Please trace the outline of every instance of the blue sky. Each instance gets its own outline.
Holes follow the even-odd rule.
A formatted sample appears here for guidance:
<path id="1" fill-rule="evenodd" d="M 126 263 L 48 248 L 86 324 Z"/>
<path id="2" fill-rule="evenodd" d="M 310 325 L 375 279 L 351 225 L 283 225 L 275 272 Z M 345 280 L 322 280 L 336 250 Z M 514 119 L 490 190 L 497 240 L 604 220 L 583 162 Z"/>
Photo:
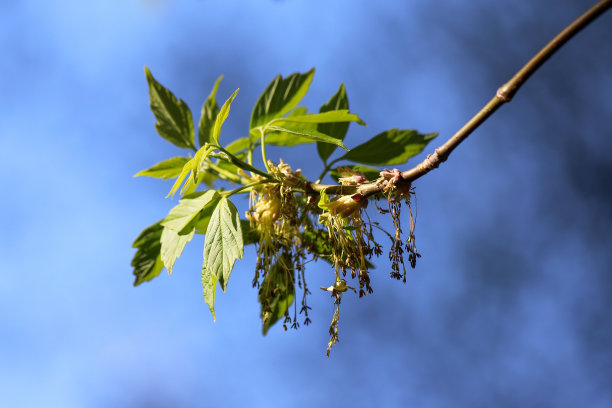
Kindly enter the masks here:
<path id="1" fill-rule="evenodd" d="M 156 135 L 148 105 L 144 66 L 197 112 L 218 75 L 225 74 L 218 98 L 224 101 L 236 87 L 241 89 L 223 131 L 228 140 L 244 134 L 254 100 L 274 76 L 317 68 L 305 105 L 314 111 L 345 81 L 352 109 L 368 122 L 368 128 L 351 127 L 346 141 L 349 148 L 386 129 L 396 127 L 440 132 L 439 144 L 461 126 L 543 44 L 590 5 L 590 1 L 491 2 L 483 1 L 305 1 L 31 1 L 4 0 L 0 6 L 0 181 L 4 194 L 0 209 L 0 405 L 26 407 L 91 407 L 326 406 L 336 401 L 342 406 L 610 406 L 612 398 L 609 373 L 612 369 L 611 272 L 612 218 L 612 104 L 609 97 L 612 87 L 612 14 L 605 15 L 566 46 L 525 85 L 513 102 L 502 108 L 439 168 L 416 183 L 418 205 L 417 244 L 423 256 L 405 285 L 389 279 L 384 255 L 373 274 L 374 295 L 361 299 L 344 298 L 339 341 L 328 360 L 324 357 L 333 305 L 323 292 L 311 295 L 313 325 L 294 332 L 275 327 L 262 337 L 256 291 L 250 286 L 254 253 L 250 248 L 234 270 L 227 293 L 217 296 L 217 323 L 213 323 L 202 297 L 200 282 L 202 237 L 191 242 L 173 272 L 133 289 L 131 271 L 132 241 L 144 227 L 166 215 L 174 203 L 165 198 L 170 182 L 132 177 L 133 173 L 180 152 Z M 321 169 L 312 166 L 315 147 L 285 151 L 271 149 L 269 157 L 282 158 L 314 179 Z M 306 270 L 311 288 L 329 282 L 330 268 L 319 262 Z"/>

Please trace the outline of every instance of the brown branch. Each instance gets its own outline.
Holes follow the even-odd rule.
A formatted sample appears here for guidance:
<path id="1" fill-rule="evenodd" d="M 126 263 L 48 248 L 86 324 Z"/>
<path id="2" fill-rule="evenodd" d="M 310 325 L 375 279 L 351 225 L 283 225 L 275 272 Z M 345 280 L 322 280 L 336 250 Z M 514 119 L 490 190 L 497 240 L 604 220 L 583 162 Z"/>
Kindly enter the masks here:
<path id="1" fill-rule="evenodd" d="M 453 150 L 496 111 L 499 107 L 511 100 L 519 89 L 541 65 L 547 61 L 556 51 L 580 31 L 612 6 L 612 0 L 601 0 L 568 26 L 555 37 L 543 48 L 507 82 L 498 89 L 495 96 L 472 118 L 447 141 L 439 147 L 422 162 L 411 169 L 401 173 L 404 183 L 410 183 L 426 174 L 448 159 Z M 350 194 L 359 193 L 367 196 L 381 192 L 386 186 L 389 181 L 381 177 L 376 181 L 358 186 L 323 185 L 309 182 L 309 189 L 316 192 L 325 191 L 331 194 Z"/>

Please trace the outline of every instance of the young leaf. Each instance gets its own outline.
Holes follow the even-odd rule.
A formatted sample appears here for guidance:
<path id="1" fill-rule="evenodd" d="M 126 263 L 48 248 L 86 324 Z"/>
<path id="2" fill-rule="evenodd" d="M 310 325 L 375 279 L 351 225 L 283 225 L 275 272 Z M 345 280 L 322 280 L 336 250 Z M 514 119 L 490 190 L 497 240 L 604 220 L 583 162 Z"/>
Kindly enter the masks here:
<path id="1" fill-rule="evenodd" d="M 254 139 L 255 138 L 243 137 L 238 139 L 237 139 L 232 142 L 224 148 L 230 153 L 235 154 L 241 152 L 245 150 L 249 147 L 250 143 L 250 139 Z"/>
<path id="2" fill-rule="evenodd" d="M 283 255 L 278 260 L 270 269 L 263 281 L 259 292 L 258 299 L 261 305 L 261 315 L 263 323 L 263 334 L 266 335 L 269 328 L 285 315 L 290 305 L 293 303 L 295 291 L 293 279 L 291 260 L 288 255 Z"/>
<path id="3" fill-rule="evenodd" d="M 344 84 L 343 82 L 337 92 L 331 98 L 327 103 L 321 106 L 320 111 L 321 113 L 340 109 L 349 109 L 349 103 Z M 341 123 L 323 124 L 319 125 L 317 130 L 323 133 L 343 141 L 349 128 L 350 123 L 343 122 Z M 334 145 L 317 142 L 317 150 L 324 163 L 326 163 L 328 158 L 336 148 Z"/>
<path id="4" fill-rule="evenodd" d="M 229 113 L 230 106 L 237 94 L 240 89 L 236 89 L 233 94 L 229 97 L 223 105 L 219 112 L 215 120 L 210 139 L 215 144 L 219 144 L 219 139 L 223 122 L 225 121 Z"/>
<path id="5" fill-rule="evenodd" d="M 167 217 L 160 223 L 166 228 L 181 234 L 186 234 L 191 232 L 190 230 L 194 228 L 191 224 L 206 207 L 214 206 L 219 198 L 218 193 L 212 189 L 204 192 L 199 192 L 183 197 L 175 207 L 171 209 Z"/>
<path id="6" fill-rule="evenodd" d="M 314 67 L 311 70 L 303 74 L 295 73 L 283 79 L 280 74 L 271 82 L 258 99 L 254 107 L 251 118 L 250 125 L 251 129 L 267 123 L 271 120 L 283 116 L 297 106 L 308 90 L 314 74 Z"/>
<path id="7" fill-rule="evenodd" d="M 339 122 L 339 123 L 350 122 L 357 122 L 361 124 L 365 123 L 355 114 L 350 113 L 347 109 L 343 109 L 341 110 L 335 110 L 317 114 L 295 115 L 290 115 L 286 117 L 272 120 L 274 124 L 278 123 L 295 122 L 304 123 L 327 124 Z"/>
<path id="8" fill-rule="evenodd" d="M 193 121 L 191 112 L 185 102 L 176 98 L 171 91 L 166 88 L 156 81 L 147 67 L 144 67 L 149 88 L 150 100 L 150 107 L 157 121 L 155 126 L 160 136 L 179 147 L 195 149 Z"/>
<path id="9" fill-rule="evenodd" d="M 215 149 L 207 145 L 204 145 L 197 151 L 193 159 L 192 178 L 193 183 L 197 185 L 201 166 L 208 156 L 208 155 Z"/>
<path id="10" fill-rule="evenodd" d="M 194 159 L 190 159 L 188 162 L 186 162 L 171 189 L 166 198 L 174 195 L 190 172 L 192 171 L 194 163 Z"/>
<path id="11" fill-rule="evenodd" d="M 160 250 L 161 259 L 169 274 L 171 274 L 175 262 L 182 253 L 186 244 L 193 238 L 196 229 L 192 229 L 190 233 L 181 236 L 178 232 L 164 226 L 161 236 L 161 252 Z"/>
<path id="12" fill-rule="evenodd" d="M 217 116 L 219 112 L 219 108 L 216 99 L 216 94 L 220 83 L 224 75 L 221 75 L 216 81 L 211 92 L 202 107 L 200 120 L 199 123 L 198 138 L 200 146 L 204 146 L 205 143 L 210 143 L 212 130 Z"/>
<path id="13" fill-rule="evenodd" d="M 354 148 L 344 155 L 342 159 L 348 160 L 360 163 L 375 165 L 385 165 L 400 164 L 405 162 L 411 157 L 421 152 L 430 141 L 438 135 L 438 133 L 421 134 L 414 130 L 410 130 L 390 129 L 379 134 L 368 141 Z"/>
<path id="14" fill-rule="evenodd" d="M 281 132 L 304 137 L 313 141 L 318 141 L 326 143 L 330 143 L 339 146 L 344 149 L 348 150 L 341 140 L 335 138 L 324 134 L 312 129 L 305 127 L 293 127 L 290 129 L 282 127 L 272 125 L 270 126 L 266 126 L 266 131 Z M 292 145 L 290 139 L 282 145 Z M 281 144 L 282 140 L 280 140 L 276 143 Z M 267 143 L 268 141 L 267 137 L 266 139 Z"/>
<path id="15" fill-rule="evenodd" d="M 205 301 L 209 308 L 213 316 L 213 320 L 216 321 L 215 310 L 214 308 L 217 279 L 216 275 L 209 269 L 208 269 L 203 266 L 202 271 L 202 279 L 203 293 Z"/>
<path id="16" fill-rule="evenodd" d="M 149 169 L 143 170 L 134 175 L 134 177 L 145 176 L 153 177 L 157 178 L 166 179 L 172 178 L 178 176 L 184 166 L 190 159 L 186 157 L 177 156 L 158 163 Z"/>
<path id="17" fill-rule="evenodd" d="M 143 282 L 148 281 L 159 275 L 163 267 L 160 255 L 161 242 L 160 241 L 163 227 L 160 221 L 150 226 L 143 230 L 133 243 L 132 247 L 137 249 L 130 266 L 134 267 L 133 273 L 135 276 L 134 286 L 137 286 Z"/>
<path id="18" fill-rule="evenodd" d="M 206 231 L 206 236 L 204 248 L 204 262 L 203 267 L 206 273 L 211 273 L 215 275 L 223 291 L 226 290 L 229 277 L 234 265 L 236 259 L 241 259 L 243 255 L 243 243 L 240 219 L 236 208 L 227 197 L 222 197 L 219 201 L 212 215 Z"/>
<path id="19" fill-rule="evenodd" d="M 294 146 L 300 144 L 314 143 L 312 139 L 297 135 L 284 132 L 266 132 L 265 139 L 266 144 L 284 146 Z M 316 131 L 316 123 L 304 123 L 287 121 L 283 125 L 283 127 L 290 130 L 294 129 L 301 130 L 307 129 Z M 307 109 L 304 107 L 296 107 L 286 118 L 290 118 L 307 115 Z M 258 144 L 260 137 L 260 133 L 257 131 L 251 130 L 251 140 L 254 145 Z M 272 120 L 271 124 L 275 123 L 277 120 Z"/>

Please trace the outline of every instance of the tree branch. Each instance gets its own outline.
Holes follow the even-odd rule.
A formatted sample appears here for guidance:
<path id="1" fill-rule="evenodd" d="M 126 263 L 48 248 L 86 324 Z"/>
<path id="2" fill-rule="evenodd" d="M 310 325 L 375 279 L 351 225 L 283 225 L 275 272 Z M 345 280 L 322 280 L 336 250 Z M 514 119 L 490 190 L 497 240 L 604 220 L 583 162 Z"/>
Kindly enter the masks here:
<path id="1" fill-rule="evenodd" d="M 434 153 L 427 156 L 425 160 L 414 167 L 400 174 L 404 183 L 410 183 L 426 174 L 448 159 L 453 150 L 484 122 L 501 106 L 505 103 L 510 102 L 520 88 L 540 66 L 546 62 L 557 50 L 584 28 L 606 11 L 612 7 L 612 0 L 601 0 L 563 30 L 544 47 L 507 82 L 498 89 L 495 95 L 481 110 L 442 145 L 435 149 Z M 357 186 L 323 185 L 309 182 L 310 189 L 315 192 L 325 191 L 331 194 L 350 194 L 359 193 L 367 196 L 381 192 L 387 186 L 388 180 L 382 177 L 373 182 Z"/>

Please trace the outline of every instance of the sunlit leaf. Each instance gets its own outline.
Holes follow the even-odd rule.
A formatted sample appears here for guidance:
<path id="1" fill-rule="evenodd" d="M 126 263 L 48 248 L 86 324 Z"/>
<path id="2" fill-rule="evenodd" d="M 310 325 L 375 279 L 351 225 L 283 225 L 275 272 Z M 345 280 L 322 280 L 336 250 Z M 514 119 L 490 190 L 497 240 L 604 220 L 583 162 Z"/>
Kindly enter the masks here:
<path id="1" fill-rule="evenodd" d="M 365 164 L 378 165 L 387 165 L 400 164 L 405 162 L 411 157 L 421 152 L 430 141 L 438 135 L 438 133 L 421 134 L 414 130 L 410 130 L 391 129 L 377 135 L 368 141 L 352 149 L 341 158 L 343 159 Z"/>
<path id="2" fill-rule="evenodd" d="M 344 84 L 343 82 L 337 92 L 331 98 L 327 103 L 321 106 L 320 112 L 326 112 L 341 109 L 349 109 L 349 103 Z M 318 126 L 317 130 L 323 133 L 336 138 L 340 140 L 344 140 L 348 130 L 350 123 L 344 122 L 339 123 L 323 124 Z M 317 151 L 323 162 L 326 162 L 330 155 L 335 151 L 336 147 L 330 144 L 317 142 Z"/>
<path id="3" fill-rule="evenodd" d="M 190 172 L 192 171 L 194 163 L 194 159 L 191 159 L 187 162 L 186 162 L 167 196 L 165 197 L 169 197 L 174 195 Z"/>
<path id="4" fill-rule="evenodd" d="M 189 233 L 193 226 L 190 225 L 199 215 L 205 208 L 214 206 L 219 197 L 218 193 L 212 189 L 207 191 L 194 193 L 183 197 L 176 206 L 171 209 L 167 217 L 162 221 L 162 225 L 166 228 L 173 230 L 180 234 L 184 234 Z"/>
<path id="5" fill-rule="evenodd" d="M 339 146 L 344 149 L 348 150 L 341 140 L 335 138 L 324 134 L 317 131 L 313 129 L 305 127 L 293 127 L 290 129 L 278 126 L 271 125 L 273 126 L 267 126 L 266 129 L 275 132 L 287 133 L 287 134 L 299 136 L 316 141 L 333 144 Z M 281 140 L 277 143 L 280 144 Z M 267 137 L 265 141 L 268 141 Z M 288 141 L 288 143 L 292 143 Z M 290 145 L 292 144 L 285 144 Z"/>
<path id="6" fill-rule="evenodd" d="M 214 321 L 216 321 L 215 310 L 215 298 L 217 282 L 217 278 L 215 274 L 209 269 L 202 267 L 202 279 L 203 293 L 205 301 L 209 308 L 213 316 Z"/>
<path id="7" fill-rule="evenodd" d="M 148 281 L 159 275 L 163 267 L 160 255 L 161 243 L 160 241 L 163 228 L 160 221 L 144 229 L 133 243 L 132 247 L 137 249 L 130 265 L 134 268 L 133 273 L 135 276 L 134 286 L 137 286 L 143 282 Z"/>
<path id="8" fill-rule="evenodd" d="M 335 110 L 316 114 L 294 115 L 290 115 L 286 117 L 274 120 L 273 124 L 292 122 L 322 124 L 328 124 L 338 122 L 344 123 L 345 122 L 356 122 L 363 123 L 363 121 L 355 114 L 350 113 L 346 108 L 342 110 Z"/>
<path id="9" fill-rule="evenodd" d="M 224 122 L 227 118 L 229 113 L 231 104 L 235 98 L 239 90 L 240 89 L 236 89 L 232 95 L 228 98 L 221 108 L 215 120 L 210 139 L 214 144 L 219 144 L 219 139 L 221 131 L 221 128 Z"/>
<path id="10" fill-rule="evenodd" d="M 206 142 L 210 144 L 212 131 L 217 116 L 219 112 L 219 108 L 216 99 L 216 95 L 218 88 L 223 77 L 221 74 L 216 81 L 211 92 L 202 107 L 200 120 L 199 123 L 198 138 L 200 146 L 204 146 Z"/>
<path id="11" fill-rule="evenodd" d="M 186 244 L 193 238 L 196 229 L 192 229 L 190 233 L 181 236 L 178 232 L 166 227 L 162 230 L 161 239 L 161 249 L 160 253 L 162 262 L 171 275 L 175 261 L 179 258 L 183 251 Z"/>
<path id="12" fill-rule="evenodd" d="M 180 174 L 183 167 L 190 159 L 186 157 L 177 156 L 158 163 L 149 169 L 143 170 L 134 175 L 134 177 L 145 176 L 158 178 L 165 179 L 176 177 Z"/>
<path id="13" fill-rule="evenodd" d="M 258 99 L 254 107 L 251 118 L 250 125 L 251 129 L 267 123 L 271 120 L 282 116 L 289 112 L 297 106 L 308 90 L 314 74 L 314 68 L 303 74 L 295 73 L 283 79 L 280 74 L 271 82 Z"/>
<path id="14" fill-rule="evenodd" d="M 236 208 L 227 197 L 222 197 L 219 201 L 210 219 L 206 232 L 206 236 L 204 248 L 204 261 L 203 268 L 212 273 L 216 276 L 223 291 L 226 290 L 229 277 L 236 259 L 241 259 L 243 255 L 243 243 L 240 219 Z"/>
<path id="15" fill-rule="evenodd" d="M 156 81 L 147 67 L 145 67 L 146 78 L 149 86 L 150 102 L 151 109 L 157 121 L 155 126 L 160 136 L 179 147 L 195 149 L 193 121 L 191 112 L 185 102 L 176 98 L 172 92 Z"/>

